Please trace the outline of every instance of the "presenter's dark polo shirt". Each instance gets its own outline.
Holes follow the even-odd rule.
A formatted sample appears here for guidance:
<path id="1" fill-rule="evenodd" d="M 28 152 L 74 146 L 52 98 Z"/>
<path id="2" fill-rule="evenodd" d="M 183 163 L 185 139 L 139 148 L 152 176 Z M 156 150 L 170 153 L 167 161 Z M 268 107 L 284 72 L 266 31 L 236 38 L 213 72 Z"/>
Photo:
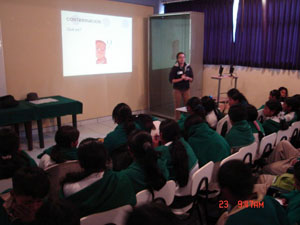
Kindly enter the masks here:
<path id="1" fill-rule="evenodd" d="M 170 73 L 169 76 L 169 80 L 171 84 L 172 82 L 172 80 L 175 79 L 179 79 L 184 74 L 189 77 L 192 78 L 193 78 L 193 73 L 192 69 L 190 65 L 185 63 L 183 67 L 180 67 L 178 63 L 176 63 L 172 68 Z M 190 86 L 189 81 L 182 80 L 182 81 L 173 84 L 173 88 L 178 90 L 183 91 L 188 90 Z"/>

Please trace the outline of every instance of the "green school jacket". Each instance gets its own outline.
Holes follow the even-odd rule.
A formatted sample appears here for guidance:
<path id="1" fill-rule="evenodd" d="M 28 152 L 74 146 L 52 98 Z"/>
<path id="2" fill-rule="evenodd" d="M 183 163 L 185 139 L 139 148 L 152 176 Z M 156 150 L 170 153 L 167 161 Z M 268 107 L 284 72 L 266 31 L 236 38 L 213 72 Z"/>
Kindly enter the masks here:
<path id="1" fill-rule="evenodd" d="M 242 120 L 233 124 L 232 128 L 229 131 L 225 137 L 226 141 L 227 141 L 231 148 L 238 148 L 246 146 L 252 144 L 255 140 L 253 135 L 252 130 L 249 124 L 246 120 Z"/>
<path id="2" fill-rule="evenodd" d="M 265 107 L 265 105 L 262 105 L 258 110 L 264 109 Z"/>
<path id="3" fill-rule="evenodd" d="M 68 160 L 78 160 L 77 149 L 76 147 L 71 147 L 73 148 L 61 148 L 61 151 L 64 155 L 67 161 Z M 40 159 L 41 158 L 46 154 L 50 156 L 52 151 L 54 148 L 54 146 L 51 147 L 43 151 L 44 152 L 40 154 L 36 157 Z"/>
<path id="4" fill-rule="evenodd" d="M 65 198 L 64 195 L 63 190 L 61 190 L 61 198 L 64 198 L 69 201 L 76 205 L 79 209 L 80 215 L 82 217 L 95 213 L 105 211 L 123 206 L 129 204 L 133 206 L 136 204 L 136 198 L 135 193 L 128 177 L 120 174 L 120 173 L 109 170 L 104 173 L 103 178 L 97 181 L 80 191 L 69 196 Z"/>
<path id="5" fill-rule="evenodd" d="M 293 225 L 297 223 L 300 224 L 300 192 L 297 190 L 291 192 L 286 194 L 282 194 L 282 197 L 287 199 L 288 201 L 288 206 L 286 210 L 288 215 L 288 219 L 291 225 Z"/>
<path id="6" fill-rule="evenodd" d="M 200 123 L 191 127 L 188 131 L 188 142 L 192 148 L 197 158 L 198 158 L 199 166 L 200 167 L 204 165 L 210 161 L 218 162 L 230 155 L 230 147 L 224 138 L 215 131 L 209 127 L 207 123 Z"/>
<path id="7" fill-rule="evenodd" d="M 276 200 L 269 196 L 265 196 L 262 201 L 263 203 L 264 201 L 264 207 L 257 208 L 259 207 L 253 208 L 249 207 L 242 210 L 232 215 L 231 214 L 225 224 L 228 225 L 289 225 L 288 218 L 287 220 L 287 215 L 284 209 Z"/>
<path id="8" fill-rule="evenodd" d="M 256 127 L 253 122 L 248 122 L 252 130 L 252 133 L 258 133 L 258 131 Z M 261 123 L 257 120 L 256 121 L 258 124 L 260 128 L 260 130 L 264 135 L 265 133 L 264 129 Z"/>
<path id="9" fill-rule="evenodd" d="M 267 120 L 265 120 L 262 125 L 265 131 L 265 135 L 268 135 L 273 133 L 277 133 L 280 129 L 280 123 L 277 122 L 273 120 L 269 119 Z"/>
<path id="10" fill-rule="evenodd" d="M 189 116 L 189 114 L 187 113 L 181 113 L 180 118 L 177 122 L 179 126 L 181 131 L 184 131 L 184 124 L 186 120 Z"/>
<path id="11" fill-rule="evenodd" d="M 136 161 L 134 161 L 127 169 L 120 171 L 121 176 L 128 176 L 131 183 L 135 192 L 136 193 L 137 193 L 148 188 L 148 185 L 147 185 L 144 171 L 140 164 Z M 158 159 L 157 164 L 158 162 L 158 167 L 159 167 L 162 173 L 166 180 L 169 180 L 169 173 L 166 160 L 162 159 Z"/>
<path id="12" fill-rule="evenodd" d="M 0 196 L 0 224 L 3 225 L 32 225 L 35 223 L 24 223 L 18 220 L 16 220 L 12 222 L 10 219 L 10 218 L 7 213 L 3 206 L 4 202 L 4 201 Z"/>
<path id="13" fill-rule="evenodd" d="M 175 173 L 174 168 L 172 164 L 172 160 L 170 152 L 171 145 L 167 146 L 165 146 L 163 145 L 158 147 L 154 150 L 161 152 L 162 154 L 162 159 L 165 159 L 167 162 L 167 167 L 169 171 L 170 176 L 169 179 L 175 179 Z M 181 143 L 183 144 L 186 150 L 188 156 L 188 160 L 189 170 L 190 172 L 198 162 L 198 160 L 191 146 L 182 138 L 180 138 Z"/>

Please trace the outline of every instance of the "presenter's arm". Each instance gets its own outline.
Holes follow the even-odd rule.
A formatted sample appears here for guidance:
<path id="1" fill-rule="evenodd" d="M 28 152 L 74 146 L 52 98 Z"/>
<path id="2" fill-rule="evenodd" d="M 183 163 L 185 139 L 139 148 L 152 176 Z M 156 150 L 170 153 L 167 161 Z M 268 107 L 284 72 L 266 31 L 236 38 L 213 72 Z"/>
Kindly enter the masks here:
<path id="1" fill-rule="evenodd" d="M 181 78 L 175 79 L 175 76 L 177 72 L 175 67 L 173 67 L 170 72 L 169 77 L 169 82 L 173 84 L 176 83 L 180 82 L 184 80 L 183 75 Z"/>
<path id="2" fill-rule="evenodd" d="M 186 71 L 186 80 L 188 80 L 190 82 L 194 81 L 193 80 L 193 76 L 194 78 L 192 69 L 189 65 L 189 69 L 190 70 Z"/>

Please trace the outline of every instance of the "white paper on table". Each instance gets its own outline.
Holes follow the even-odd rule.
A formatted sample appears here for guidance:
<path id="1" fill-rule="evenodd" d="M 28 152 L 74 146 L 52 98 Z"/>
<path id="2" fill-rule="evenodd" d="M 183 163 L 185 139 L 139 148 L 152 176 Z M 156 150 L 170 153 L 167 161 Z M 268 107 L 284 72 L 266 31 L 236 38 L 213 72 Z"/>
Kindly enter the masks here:
<path id="1" fill-rule="evenodd" d="M 40 104 L 49 103 L 53 102 L 57 102 L 59 100 L 51 98 L 50 98 L 47 98 L 43 99 L 37 99 L 39 100 L 30 101 L 30 103 L 37 104 L 37 105 Z"/>
<path id="2" fill-rule="evenodd" d="M 182 112 L 186 113 L 187 111 L 187 109 L 185 105 L 184 107 L 176 108 L 176 111 Z"/>

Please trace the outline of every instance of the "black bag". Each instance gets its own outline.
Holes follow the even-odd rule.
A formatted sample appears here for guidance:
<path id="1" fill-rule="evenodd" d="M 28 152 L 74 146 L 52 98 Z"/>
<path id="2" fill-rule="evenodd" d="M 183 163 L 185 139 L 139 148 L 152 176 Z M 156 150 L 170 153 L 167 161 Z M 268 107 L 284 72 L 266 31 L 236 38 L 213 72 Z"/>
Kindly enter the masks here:
<path id="1" fill-rule="evenodd" d="M 15 107 L 19 104 L 18 100 L 17 102 L 12 95 L 8 95 L 0 97 L 0 109 L 3 109 Z"/>

